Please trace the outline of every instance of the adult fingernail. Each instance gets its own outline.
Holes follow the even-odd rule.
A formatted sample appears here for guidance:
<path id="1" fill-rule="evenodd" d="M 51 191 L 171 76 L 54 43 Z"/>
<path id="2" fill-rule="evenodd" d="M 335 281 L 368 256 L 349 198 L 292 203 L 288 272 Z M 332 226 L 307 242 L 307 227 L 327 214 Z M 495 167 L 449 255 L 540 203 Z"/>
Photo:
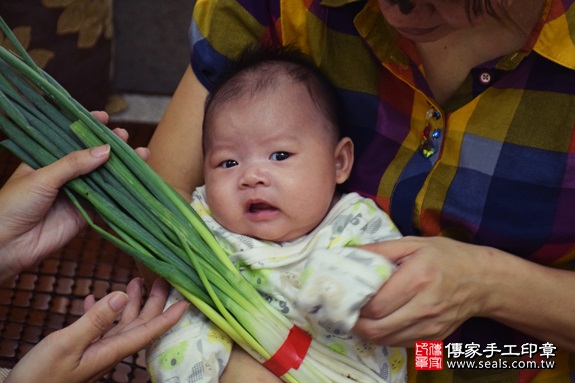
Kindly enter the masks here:
<path id="1" fill-rule="evenodd" d="M 105 144 L 91 149 L 91 155 L 94 157 L 99 158 L 105 156 L 109 153 L 111 149 L 109 144 Z"/>
<path id="2" fill-rule="evenodd" d="M 120 292 L 115 292 L 109 301 L 109 305 L 115 312 L 119 312 L 126 306 L 128 302 L 128 298 L 127 294 Z"/>

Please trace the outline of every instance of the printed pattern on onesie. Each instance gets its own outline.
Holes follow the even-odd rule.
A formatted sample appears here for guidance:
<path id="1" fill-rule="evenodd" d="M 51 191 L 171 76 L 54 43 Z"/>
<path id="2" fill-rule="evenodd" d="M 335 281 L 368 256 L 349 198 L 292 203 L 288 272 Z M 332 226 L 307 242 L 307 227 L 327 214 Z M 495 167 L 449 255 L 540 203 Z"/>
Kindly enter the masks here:
<path id="1" fill-rule="evenodd" d="M 404 349 L 380 346 L 363 340 L 350 333 L 359 316 L 359 310 L 390 276 L 396 267 L 381 256 L 355 247 L 359 245 L 400 238 L 400 233 L 387 215 L 370 200 L 353 193 L 344 195 L 332 209 L 319 226 L 306 236 L 290 242 L 278 243 L 260 240 L 229 232 L 215 221 L 205 200 L 205 188 L 201 187 L 194 192 L 192 206 L 206 223 L 233 262 L 268 302 L 316 340 L 337 352 L 364 364 L 381 377 L 381 382 L 406 382 L 406 354 Z M 232 341 L 196 309 L 190 309 L 174 329 L 154 343 L 147 353 L 148 367 L 153 383 L 202 382 L 217 382 L 229 358 Z M 170 294 L 167 307 L 184 297 L 174 290 Z"/>

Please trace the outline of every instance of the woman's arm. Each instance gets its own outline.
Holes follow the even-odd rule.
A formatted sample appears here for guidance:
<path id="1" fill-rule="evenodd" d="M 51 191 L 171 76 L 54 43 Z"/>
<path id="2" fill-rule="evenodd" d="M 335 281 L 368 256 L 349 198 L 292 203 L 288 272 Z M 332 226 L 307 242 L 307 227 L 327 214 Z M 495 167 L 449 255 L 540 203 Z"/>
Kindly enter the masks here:
<path id="1" fill-rule="evenodd" d="M 191 201 L 191 195 L 195 188 L 203 183 L 202 169 L 203 165 L 202 144 L 202 125 L 205 99 L 208 93 L 196 77 L 189 65 L 177 88 L 148 145 L 150 155 L 147 162 L 155 172 L 187 200 Z M 152 283 L 158 276 L 138 262 L 137 267 L 147 286 L 151 287 Z"/>
<path id="2" fill-rule="evenodd" d="M 230 358 L 224 372 L 220 378 L 220 383 L 281 383 L 283 381 L 261 365 L 258 361 L 238 346 L 234 345 Z"/>
<path id="3" fill-rule="evenodd" d="M 203 182 L 202 169 L 202 125 L 205 100 L 208 92 L 197 79 L 189 65 L 151 139 L 148 147 L 151 153 L 148 163 L 164 180 L 178 191 L 186 200 L 190 201 L 193 190 Z"/>
<path id="4" fill-rule="evenodd" d="M 399 265 L 398 269 L 376 295 L 362 310 L 362 315 L 355 328 L 359 334 L 371 340 L 384 344 L 412 347 L 415 340 L 426 339 L 444 339 L 469 317 L 486 317 L 496 320 L 540 339 L 571 350 L 575 350 L 575 306 L 573 302 L 572 292 L 575 288 L 575 273 L 542 266 L 493 248 L 466 244 L 442 237 L 427 238 L 406 237 L 402 239 L 364 246 L 368 250 L 382 254 Z"/>

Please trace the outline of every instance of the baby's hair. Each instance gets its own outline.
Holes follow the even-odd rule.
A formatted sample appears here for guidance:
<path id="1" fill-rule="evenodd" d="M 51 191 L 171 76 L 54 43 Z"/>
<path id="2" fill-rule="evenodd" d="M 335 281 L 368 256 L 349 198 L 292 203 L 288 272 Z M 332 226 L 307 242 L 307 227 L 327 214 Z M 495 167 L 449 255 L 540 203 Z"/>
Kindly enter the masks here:
<path id="1" fill-rule="evenodd" d="M 311 58 L 293 47 L 276 47 L 265 46 L 261 47 L 250 47 L 243 52 L 215 86 L 206 99 L 203 129 L 206 131 L 206 123 L 212 112 L 225 103 L 246 97 L 253 97 L 267 91 L 273 90 L 285 84 L 285 78 L 305 85 L 314 104 L 327 120 L 335 142 L 342 138 L 341 124 L 343 120 L 342 111 L 342 105 L 335 88 L 327 78 L 313 62 Z"/>

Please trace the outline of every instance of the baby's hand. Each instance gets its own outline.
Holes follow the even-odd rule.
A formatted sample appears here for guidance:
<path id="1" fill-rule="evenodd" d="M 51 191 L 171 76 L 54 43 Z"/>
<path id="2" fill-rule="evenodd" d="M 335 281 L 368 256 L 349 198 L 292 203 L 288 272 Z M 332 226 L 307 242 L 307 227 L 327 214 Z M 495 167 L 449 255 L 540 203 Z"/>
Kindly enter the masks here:
<path id="1" fill-rule="evenodd" d="M 303 280 L 302 287 L 296 299 L 295 305 L 298 309 L 314 326 L 319 326 L 330 333 L 340 335 L 350 331 L 359 317 L 359 310 L 379 289 L 392 273 L 395 267 L 382 256 L 367 251 L 352 247 L 343 247 L 326 250 L 317 250 L 310 254 L 310 259 L 303 274 Z"/>

